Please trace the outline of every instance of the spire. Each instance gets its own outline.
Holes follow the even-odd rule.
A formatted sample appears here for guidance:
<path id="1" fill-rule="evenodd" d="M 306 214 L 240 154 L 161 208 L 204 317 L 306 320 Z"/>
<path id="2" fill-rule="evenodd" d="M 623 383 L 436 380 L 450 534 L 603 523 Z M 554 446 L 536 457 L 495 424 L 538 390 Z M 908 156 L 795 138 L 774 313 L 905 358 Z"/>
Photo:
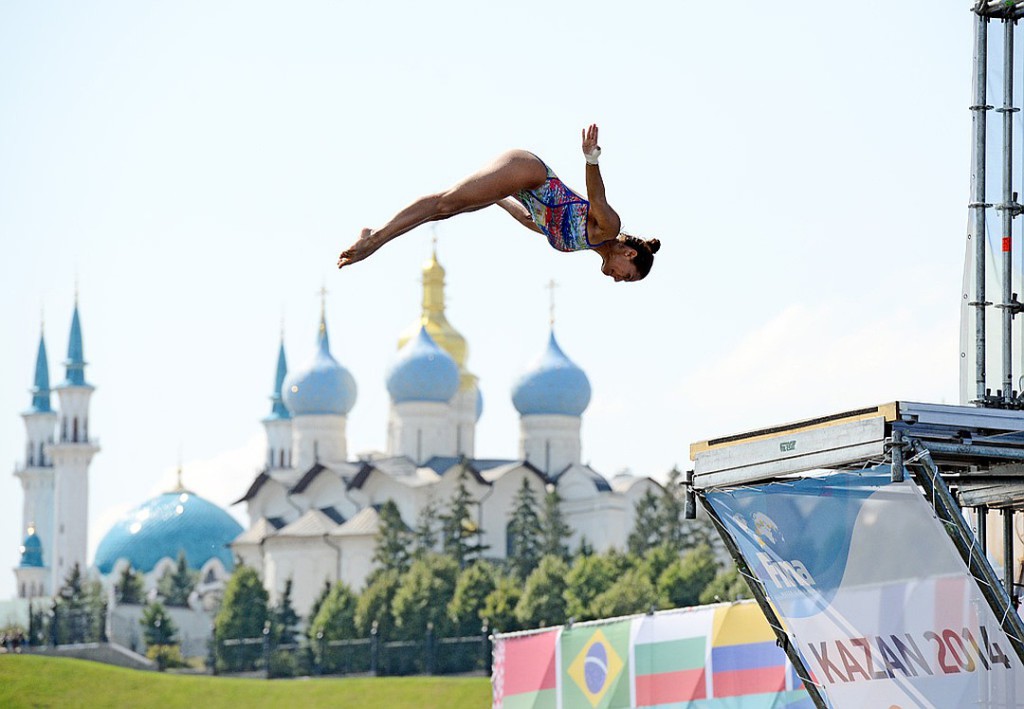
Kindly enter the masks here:
<path id="1" fill-rule="evenodd" d="M 77 292 L 69 340 L 67 359 L 64 363 L 66 367 L 65 385 L 86 386 L 84 371 L 85 365 L 78 305 Z"/>
<path id="2" fill-rule="evenodd" d="M 555 322 L 555 289 L 559 286 L 552 278 L 545 287 L 549 290 L 549 324 L 552 330 Z"/>
<path id="3" fill-rule="evenodd" d="M 283 383 L 287 375 L 287 365 L 282 332 L 282 338 L 280 343 L 275 380 L 274 391 L 271 397 L 272 405 L 272 410 L 270 418 L 287 419 L 291 417 L 289 412 L 283 401 L 282 394 Z M 322 322 L 324 335 L 326 338 L 326 329 Z"/>
<path id="4" fill-rule="evenodd" d="M 48 370 L 48 361 L 43 333 L 41 325 L 41 331 L 36 363 L 34 385 L 31 391 L 33 396 L 30 411 L 34 413 L 47 413 L 52 411 L 50 403 L 50 394 Z"/>
<path id="5" fill-rule="evenodd" d="M 328 292 L 324 285 L 318 292 L 321 298 L 321 315 L 318 336 L 318 344 L 321 351 L 329 354 L 329 340 L 327 332 L 325 315 L 326 307 L 326 296 Z"/>

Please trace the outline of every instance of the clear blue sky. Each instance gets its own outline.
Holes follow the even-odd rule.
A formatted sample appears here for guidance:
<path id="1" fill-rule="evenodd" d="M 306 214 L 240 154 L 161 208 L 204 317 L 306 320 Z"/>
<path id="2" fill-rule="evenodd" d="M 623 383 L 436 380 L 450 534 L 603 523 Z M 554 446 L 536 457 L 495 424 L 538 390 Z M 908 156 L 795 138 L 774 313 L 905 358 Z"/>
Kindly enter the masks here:
<path id="1" fill-rule="evenodd" d="M 312 352 L 323 284 L 333 351 L 359 382 L 359 397 L 347 424 L 351 452 L 384 448 L 388 401 L 383 376 L 399 335 L 419 316 L 419 267 L 429 254 L 431 230 L 420 228 L 341 274 L 333 266 L 341 248 L 421 193 L 447 186 L 510 146 L 540 154 L 568 184 L 584 188 L 579 129 L 599 123 L 608 196 L 629 230 L 664 242 L 650 277 L 640 284 L 615 284 L 600 274 L 596 254 L 560 254 L 495 208 L 440 223 L 438 256 L 448 273 L 448 319 L 465 335 L 486 403 L 476 445 L 482 457 L 516 456 L 519 430 L 509 388 L 546 344 L 549 278 L 558 281 L 556 330 L 562 347 L 588 373 L 595 394 L 583 424 L 583 458 L 609 476 L 623 469 L 660 478 L 674 465 L 687 466 L 691 440 L 892 399 L 956 401 L 958 303 L 968 196 L 971 17 L 964 2 L 769 3 L 746 1 L 677 3 L 1 2 L 0 15 L 0 342 L 0 485 L 0 598 L 12 595 L 21 521 L 22 490 L 10 472 L 23 460 L 25 433 L 19 413 L 28 406 L 42 312 L 53 381 L 60 381 L 77 278 L 89 382 L 96 384 L 90 429 L 103 445 L 91 468 L 91 549 L 118 514 L 168 487 L 180 459 L 188 487 L 222 504 L 241 496 L 259 466 L 282 320 L 289 365 L 297 368 Z"/>

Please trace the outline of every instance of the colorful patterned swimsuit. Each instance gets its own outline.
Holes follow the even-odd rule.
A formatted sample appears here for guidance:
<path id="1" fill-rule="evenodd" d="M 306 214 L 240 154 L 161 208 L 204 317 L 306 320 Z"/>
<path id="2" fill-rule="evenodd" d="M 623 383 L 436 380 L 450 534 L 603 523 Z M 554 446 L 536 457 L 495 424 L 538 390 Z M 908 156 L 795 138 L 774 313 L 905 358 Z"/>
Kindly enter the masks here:
<path id="1" fill-rule="evenodd" d="M 541 159 L 547 173 L 547 178 L 541 186 L 532 190 L 520 190 L 514 196 L 529 212 L 533 221 L 547 237 L 551 246 L 560 251 L 567 252 L 589 249 L 596 245 L 589 242 L 587 224 L 590 205 L 588 201 L 575 193 L 564 184 Z"/>

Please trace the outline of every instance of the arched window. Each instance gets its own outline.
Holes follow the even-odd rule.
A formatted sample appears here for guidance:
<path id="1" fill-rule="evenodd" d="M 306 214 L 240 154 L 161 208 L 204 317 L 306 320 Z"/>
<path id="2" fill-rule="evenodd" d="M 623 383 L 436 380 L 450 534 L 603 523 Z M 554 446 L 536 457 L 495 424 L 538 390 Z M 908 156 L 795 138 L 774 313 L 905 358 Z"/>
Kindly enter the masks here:
<path id="1" fill-rule="evenodd" d="M 39 447 L 38 464 L 41 466 L 45 466 L 44 445 L 41 441 Z"/>
<path id="2" fill-rule="evenodd" d="M 78 442 L 78 419 L 76 416 L 73 420 L 72 433 L 72 442 Z"/>
<path id="3" fill-rule="evenodd" d="M 22 582 L 20 586 L 20 596 L 18 597 L 25 598 L 26 596 L 26 587 L 24 582 Z"/>
<path id="4" fill-rule="evenodd" d="M 285 468 L 285 460 L 284 451 L 282 450 L 280 451 L 279 452 L 279 467 L 283 468 L 284 466 Z"/>
<path id="5" fill-rule="evenodd" d="M 67 418 L 63 416 L 62 420 L 61 437 L 61 442 L 67 442 Z"/>
<path id="6" fill-rule="evenodd" d="M 26 458 L 27 458 L 26 462 L 29 467 L 34 466 L 33 453 L 33 449 L 31 443 L 27 444 Z"/>

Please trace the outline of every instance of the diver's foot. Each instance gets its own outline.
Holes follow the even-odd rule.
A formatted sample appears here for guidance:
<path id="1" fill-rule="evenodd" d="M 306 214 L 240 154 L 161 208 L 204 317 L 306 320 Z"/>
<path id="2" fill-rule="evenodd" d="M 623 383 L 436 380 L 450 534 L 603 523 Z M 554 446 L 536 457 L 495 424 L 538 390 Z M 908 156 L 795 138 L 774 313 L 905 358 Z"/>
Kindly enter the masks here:
<path id="1" fill-rule="evenodd" d="M 364 228 L 361 232 L 359 239 L 351 246 L 340 254 L 338 261 L 338 269 L 351 264 L 362 260 L 368 257 L 378 249 L 383 244 L 379 240 L 374 238 L 375 234 L 370 228 Z"/>

